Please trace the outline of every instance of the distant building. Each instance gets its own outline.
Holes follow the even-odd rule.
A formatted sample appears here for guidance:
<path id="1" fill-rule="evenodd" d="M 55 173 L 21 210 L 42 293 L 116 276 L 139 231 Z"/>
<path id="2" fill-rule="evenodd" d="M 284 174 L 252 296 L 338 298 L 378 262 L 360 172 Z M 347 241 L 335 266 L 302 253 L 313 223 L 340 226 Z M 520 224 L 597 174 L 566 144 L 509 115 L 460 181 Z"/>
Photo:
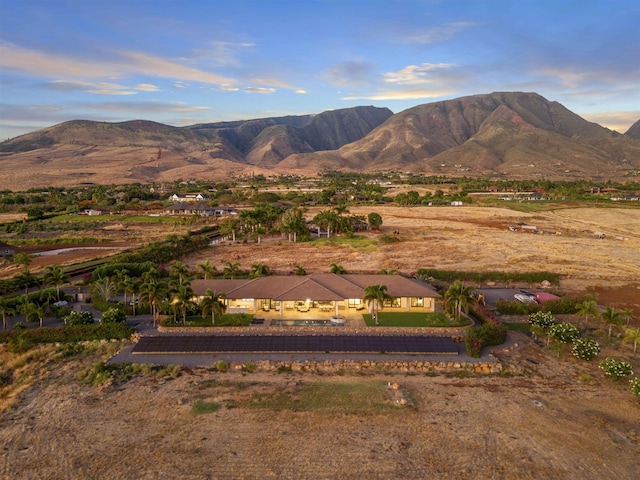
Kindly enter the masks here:
<path id="1" fill-rule="evenodd" d="M 184 194 L 174 193 L 169 199 L 176 202 L 189 202 L 193 203 L 197 202 L 206 201 L 210 199 L 206 194 L 198 193 L 188 193 Z"/>

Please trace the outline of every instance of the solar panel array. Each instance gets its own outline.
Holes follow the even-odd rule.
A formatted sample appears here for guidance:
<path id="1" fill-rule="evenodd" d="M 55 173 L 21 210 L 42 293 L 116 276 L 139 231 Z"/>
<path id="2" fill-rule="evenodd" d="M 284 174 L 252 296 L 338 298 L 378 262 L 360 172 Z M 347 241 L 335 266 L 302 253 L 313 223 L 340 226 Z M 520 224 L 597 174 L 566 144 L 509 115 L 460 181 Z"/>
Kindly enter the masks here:
<path id="1" fill-rule="evenodd" d="M 427 354 L 458 354 L 462 344 L 453 342 L 452 338 L 442 337 L 412 336 L 376 336 L 350 335 L 338 336 L 334 335 L 318 336 L 284 335 L 222 336 L 154 336 L 142 337 L 133 349 L 133 354 L 184 354 L 188 353 L 203 354 L 226 352 L 261 352 L 265 353 L 284 352 L 304 353 L 309 352 L 342 353 L 404 353 Z"/>

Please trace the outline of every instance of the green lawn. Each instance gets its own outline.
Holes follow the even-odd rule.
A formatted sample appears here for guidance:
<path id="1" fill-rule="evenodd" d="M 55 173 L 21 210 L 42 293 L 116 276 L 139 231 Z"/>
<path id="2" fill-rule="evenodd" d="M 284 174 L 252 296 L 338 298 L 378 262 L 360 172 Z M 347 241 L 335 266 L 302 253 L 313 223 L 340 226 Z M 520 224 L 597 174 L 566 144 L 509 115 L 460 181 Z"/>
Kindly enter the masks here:
<path id="1" fill-rule="evenodd" d="M 506 323 L 502 323 L 507 327 L 508 330 L 514 331 L 518 331 L 528 333 L 530 332 L 530 326 L 528 323 L 512 322 L 511 323 L 505 322 Z"/>
<path id="2" fill-rule="evenodd" d="M 442 313 L 412 312 L 386 312 L 382 311 L 378 313 L 378 326 L 391 327 L 443 327 L 469 325 L 469 322 L 463 322 L 458 324 L 450 320 L 447 316 Z M 367 326 L 376 326 L 370 314 L 363 314 Z"/>
<path id="3" fill-rule="evenodd" d="M 325 237 L 311 239 L 311 243 L 318 246 L 333 245 L 347 246 L 353 249 L 363 251 L 373 251 L 377 250 L 377 246 L 374 240 L 361 236 L 356 235 L 352 236 L 344 235 L 327 238 Z"/>

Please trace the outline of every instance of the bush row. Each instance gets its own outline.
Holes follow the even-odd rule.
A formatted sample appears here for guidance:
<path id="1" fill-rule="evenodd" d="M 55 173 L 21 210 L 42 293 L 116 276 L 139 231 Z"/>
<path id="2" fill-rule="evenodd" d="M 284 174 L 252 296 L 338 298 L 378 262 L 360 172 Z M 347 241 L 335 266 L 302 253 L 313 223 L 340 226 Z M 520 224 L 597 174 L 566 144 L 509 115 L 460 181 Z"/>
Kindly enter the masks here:
<path id="1" fill-rule="evenodd" d="M 43 343 L 61 343 L 107 339 L 123 339 L 130 338 L 134 331 L 134 329 L 121 323 L 110 323 L 106 324 L 81 325 L 47 328 L 30 329 L 14 331 L 4 331 L 0 332 L 0 343 L 7 343 L 20 339 L 28 342 L 32 344 Z"/>
<path id="2" fill-rule="evenodd" d="M 529 284 L 540 283 L 546 280 L 552 284 L 559 285 L 559 274 L 545 271 L 537 272 L 506 272 L 494 271 L 476 272 L 449 270 L 443 270 L 427 268 L 422 268 L 417 271 L 417 276 L 426 278 L 431 277 L 435 279 L 450 282 L 457 280 L 474 282 L 480 284 L 491 281 L 499 283 L 525 283 Z"/>

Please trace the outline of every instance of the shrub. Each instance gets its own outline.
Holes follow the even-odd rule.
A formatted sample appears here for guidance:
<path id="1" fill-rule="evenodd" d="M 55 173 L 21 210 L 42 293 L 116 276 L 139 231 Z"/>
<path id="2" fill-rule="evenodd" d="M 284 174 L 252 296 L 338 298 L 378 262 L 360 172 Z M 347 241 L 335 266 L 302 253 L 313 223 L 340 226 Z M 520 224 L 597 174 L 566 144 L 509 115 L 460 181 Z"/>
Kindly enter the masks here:
<path id="1" fill-rule="evenodd" d="M 579 335 L 579 331 L 577 327 L 570 323 L 565 322 L 561 323 L 552 325 L 549 329 L 549 335 L 555 340 L 560 343 L 570 343 L 574 341 Z"/>
<path id="2" fill-rule="evenodd" d="M 248 362 L 242 365 L 242 371 L 245 372 L 252 373 L 256 371 L 257 369 L 257 364 L 256 364 L 253 362 Z"/>
<path id="3" fill-rule="evenodd" d="M 608 357 L 600 363 L 599 366 L 604 372 L 608 376 L 618 380 L 626 376 L 634 374 L 633 373 L 632 365 L 625 361 Z"/>
<path id="4" fill-rule="evenodd" d="M 17 331 L 24 330 L 27 328 L 25 324 L 21 321 L 19 321 L 14 324 L 13 329 Z"/>
<path id="5" fill-rule="evenodd" d="M 501 323 L 489 321 L 479 327 L 479 331 L 481 340 L 484 346 L 491 346 L 500 345 L 506 341 L 507 328 L 503 325 Z"/>
<path id="6" fill-rule="evenodd" d="M 598 342 L 594 340 L 583 338 L 579 338 L 574 341 L 571 352 L 577 358 L 589 361 L 596 357 L 600 352 L 600 348 Z"/>
<path id="7" fill-rule="evenodd" d="M 94 323 L 94 317 L 92 312 L 86 311 L 72 311 L 64 318 L 65 324 L 70 326 L 81 325 L 89 325 Z"/>
<path id="8" fill-rule="evenodd" d="M 631 391 L 634 395 L 640 397 L 640 377 L 637 377 L 629 381 Z"/>
<path id="9" fill-rule="evenodd" d="M 540 327 L 543 331 L 547 331 L 549 329 L 555 324 L 555 319 L 551 312 L 545 311 L 547 312 L 541 311 L 529 314 L 528 321 L 532 326 L 536 326 Z"/>
<path id="10" fill-rule="evenodd" d="M 508 300 L 498 299 L 495 304 L 497 312 L 502 315 L 527 315 L 534 312 L 538 311 L 539 307 L 537 303 L 526 304 L 522 302 L 515 300 Z"/>
<path id="11" fill-rule="evenodd" d="M 126 323 L 126 314 L 121 310 L 117 308 L 110 308 L 101 315 L 100 323 L 104 324 L 113 323 Z"/>
<path id="12" fill-rule="evenodd" d="M 227 372 L 229 368 L 229 364 L 225 361 L 223 360 L 218 360 L 215 365 L 216 370 L 219 372 Z"/>
<path id="13" fill-rule="evenodd" d="M 467 355 L 473 358 L 478 358 L 481 356 L 482 346 L 483 348 L 482 342 L 478 328 L 469 328 L 465 337 L 465 350 Z"/>

